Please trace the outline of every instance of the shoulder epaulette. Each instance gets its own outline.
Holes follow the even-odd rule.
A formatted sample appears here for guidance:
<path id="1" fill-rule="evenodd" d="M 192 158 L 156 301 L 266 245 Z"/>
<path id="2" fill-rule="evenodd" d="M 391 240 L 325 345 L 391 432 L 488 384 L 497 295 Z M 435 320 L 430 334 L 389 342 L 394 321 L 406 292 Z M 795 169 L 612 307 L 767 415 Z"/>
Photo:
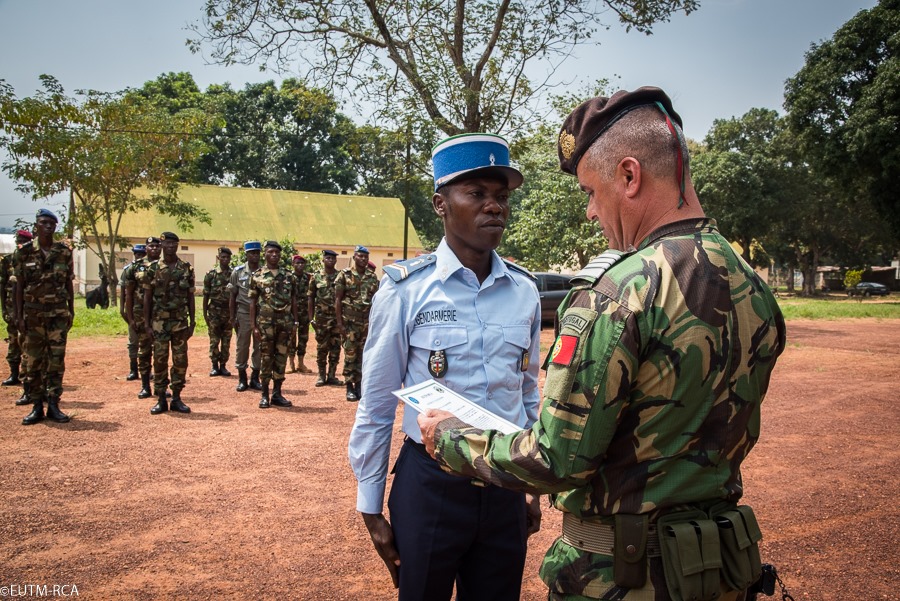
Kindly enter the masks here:
<path id="1" fill-rule="evenodd" d="M 436 260 L 436 255 L 432 254 L 428 254 L 403 261 L 383 266 L 383 270 L 393 281 L 398 282 L 404 280 L 412 274 L 428 266 L 435 264 Z"/>
<path id="2" fill-rule="evenodd" d="M 536 276 L 528 270 L 520 265 L 505 259 L 501 259 L 507 268 L 511 269 L 528 277 L 533 281 L 537 280 Z"/>
<path id="3" fill-rule="evenodd" d="M 573 281 L 578 280 L 585 281 L 592 285 L 612 266 L 628 254 L 617 250 L 608 250 L 603 253 L 595 257 L 580 271 L 573 277 Z"/>

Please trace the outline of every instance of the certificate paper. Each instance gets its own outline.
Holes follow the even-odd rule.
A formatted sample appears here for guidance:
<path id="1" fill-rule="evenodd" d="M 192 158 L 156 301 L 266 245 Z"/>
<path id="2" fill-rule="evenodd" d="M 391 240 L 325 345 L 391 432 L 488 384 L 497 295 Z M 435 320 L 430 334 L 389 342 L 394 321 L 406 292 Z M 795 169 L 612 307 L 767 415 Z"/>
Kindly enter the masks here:
<path id="1" fill-rule="evenodd" d="M 489 411 L 433 380 L 428 380 L 419 384 L 394 391 L 393 394 L 405 403 L 409 407 L 420 413 L 424 413 L 431 409 L 441 409 L 447 411 L 468 424 L 481 429 L 498 431 L 507 434 L 523 429 Z"/>

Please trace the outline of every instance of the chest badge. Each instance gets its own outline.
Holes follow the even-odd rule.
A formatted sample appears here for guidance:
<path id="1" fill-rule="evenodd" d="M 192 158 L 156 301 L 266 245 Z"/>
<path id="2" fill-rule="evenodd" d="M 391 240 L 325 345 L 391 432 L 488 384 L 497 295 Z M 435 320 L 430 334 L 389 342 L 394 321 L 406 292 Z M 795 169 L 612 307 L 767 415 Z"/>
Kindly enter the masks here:
<path id="1" fill-rule="evenodd" d="M 438 350 L 434 351 L 431 351 L 428 361 L 429 372 L 433 377 L 438 378 L 444 377 L 448 368 L 446 354 L 444 350 Z"/>
<path id="2" fill-rule="evenodd" d="M 520 362 L 520 368 L 522 372 L 526 372 L 530 364 L 530 355 L 528 350 L 523 350 Z"/>

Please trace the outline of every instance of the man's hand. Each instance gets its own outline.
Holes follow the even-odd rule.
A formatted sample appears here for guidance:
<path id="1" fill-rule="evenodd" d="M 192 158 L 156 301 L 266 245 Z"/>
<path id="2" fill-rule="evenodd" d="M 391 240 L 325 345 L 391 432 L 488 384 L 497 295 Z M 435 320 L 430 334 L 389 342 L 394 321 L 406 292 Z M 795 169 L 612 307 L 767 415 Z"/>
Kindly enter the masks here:
<path id="1" fill-rule="evenodd" d="M 424 414 L 420 414 L 417 419 L 418 424 L 420 428 L 422 441 L 428 453 L 433 457 L 435 456 L 434 433 L 439 422 L 443 420 L 454 416 L 453 414 L 444 410 L 430 409 Z"/>
<path id="2" fill-rule="evenodd" d="M 542 511 L 540 507 L 540 495 L 525 494 L 526 507 L 526 517 L 527 533 L 528 537 L 536 533 L 540 530 L 542 515 Z"/>
<path id="3" fill-rule="evenodd" d="M 390 524 L 382 514 L 369 514 L 363 513 L 362 516 L 374 546 L 379 555 L 383 560 L 389 571 L 395 588 L 399 588 L 399 573 L 400 559 L 395 545 L 393 532 Z"/>

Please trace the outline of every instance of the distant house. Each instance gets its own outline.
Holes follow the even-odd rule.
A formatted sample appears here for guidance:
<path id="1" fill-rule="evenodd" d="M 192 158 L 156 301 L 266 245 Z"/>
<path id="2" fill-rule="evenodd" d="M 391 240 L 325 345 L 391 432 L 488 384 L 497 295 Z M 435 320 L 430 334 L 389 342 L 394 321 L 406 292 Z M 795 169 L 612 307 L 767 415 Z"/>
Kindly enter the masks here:
<path id="1" fill-rule="evenodd" d="M 403 259 L 404 235 L 404 207 L 399 199 L 304 192 L 199 185 L 182 187 L 180 197 L 206 210 L 212 219 L 212 224 L 196 223 L 191 231 L 179 230 L 174 218 L 149 211 L 124 214 L 119 231 L 120 239 L 127 241 L 128 249 L 118 252 L 117 274 L 132 257 L 130 246 L 165 231 L 176 232 L 180 238 L 179 256 L 193 264 L 196 272 L 198 290 L 202 285 L 202 275 L 216 265 L 217 248 L 227 246 L 236 252 L 245 240 L 291 239 L 295 241 L 293 254 L 310 254 L 328 248 L 338 252 L 338 268 L 349 266 L 355 245 L 362 244 L 370 250 L 370 261 L 380 267 Z M 75 254 L 76 288 L 82 293 L 98 284 L 99 260 L 90 250 L 78 249 Z M 424 250 L 411 221 L 408 225 L 407 257 L 412 257 Z"/>

